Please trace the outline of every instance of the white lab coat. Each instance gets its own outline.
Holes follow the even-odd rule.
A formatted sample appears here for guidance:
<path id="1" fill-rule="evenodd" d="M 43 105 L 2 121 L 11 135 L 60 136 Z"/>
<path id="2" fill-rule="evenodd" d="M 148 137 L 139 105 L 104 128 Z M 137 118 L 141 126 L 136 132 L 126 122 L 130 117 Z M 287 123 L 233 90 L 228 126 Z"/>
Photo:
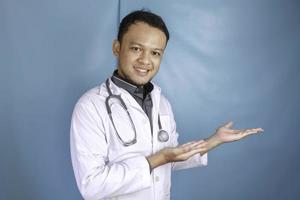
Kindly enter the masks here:
<path id="1" fill-rule="evenodd" d="M 128 108 L 135 125 L 137 133 L 137 143 L 127 147 L 123 146 L 117 137 L 111 122 L 105 106 L 105 100 L 108 95 L 105 84 L 103 84 L 88 91 L 79 99 L 74 109 L 71 123 L 70 138 L 71 152 L 72 162 L 77 184 L 80 192 L 85 199 L 98 200 L 98 199 L 125 200 L 170 200 L 171 170 L 207 165 L 207 155 L 196 155 L 186 161 L 166 164 L 156 168 L 150 173 L 149 165 L 145 157 L 169 146 L 177 146 L 177 137 L 176 126 L 171 107 L 167 99 L 162 95 L 159 87 L 154 84 L 154 88 L 151 93 L 151 97 L 153 102 L 152 116 L 153 120 L 153 137 L 152 137 L 149 119 L 135 99 L 125 90 L 116 86 L 111 80 L 110 87 L 113 94 L 120 94 Z M 158 126 L 158 113 L 159 113 L 163 129 L 169 133 L 170 139 L 166 142 L 162 143 L 157 140 Z M 126 135 L 127 129 L 123 129 L 118 133 Z"/>

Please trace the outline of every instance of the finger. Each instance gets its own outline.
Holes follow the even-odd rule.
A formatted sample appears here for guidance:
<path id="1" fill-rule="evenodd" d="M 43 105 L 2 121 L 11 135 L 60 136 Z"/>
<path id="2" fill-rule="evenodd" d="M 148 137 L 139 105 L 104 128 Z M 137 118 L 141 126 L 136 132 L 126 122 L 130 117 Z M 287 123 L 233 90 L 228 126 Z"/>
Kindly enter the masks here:
<path id="1" fill-rule="evenodd" d="M 185 153 L 192 151 L 199 148 L 198 145 L 199 145 L 204 142 L 201 141 L 197 141 L 199 142 L 196 142 L 184 145 L 184 146 L 179 147 L 179 150 L 177 152 L 178 154 Z"/>
<path id="2" fill-rule="evenodd" d="M 200 141 L 194 141 L 186 143 L 178 147 L 178 150 L 175 152 L 178 154 L 189 152 L 196 149 L 203 148 L 205 142 L 206 144 L 206 141 L 202 140 L 198 140 Z"/>
<path id="3" fill-rule="evenodd" d="M 192 147 L 196 146 L 200 144 L 206 143 L 206 141 L 202 140 L 198 140 L 200 141 L 197 141 L 191 145 Z"/>
<path id="4" fill-rule="evenodd" d="M 203 140 L 199 140 L 198 143 L 205 143 L 207 141 Z"/>
<path id="5" fill-rule="evenodd" d="M 207 142 L 202 140 L 203 141 L 200 141 L 196 143 L 191 146 L 188 146 L 191 148 L 187 149 L 186 148 L 186 152 L 196 151 L 198 152 L 202 152 L 206 150 L 207 150 Z"/>
<path id="6" fill-rule="evenodd" d="M 233 121 L 231 121 L 227 123 L 223 126 L 230 129 L 233 127 Z"/>
<path id="7" fill-rule="evenodd" d="M 248 129 L 236 130 L 234 131 L 246 132 L 250 132 L 248 131 L 253 132 L 261 132 L 265 131 L 261 128 L 246 128 Z"/>
<path id="8" fill-rule="evenodd" d="M 255 128 L 260 132 L 264 132 L 264 129 L 260 128 Z"/>
<path id="9" fill-rule="evenodd" d="M 204 149 L 206 147 L 207 143 L 208 142 L 203 142 L 199 144 L 192 149 Z"/>
<path id="10" fill-rule="evenodd" d="M 186 148 L 193 149 L 198 148 L 196 147 L 206 142 L 203 140 L 198 140 L 200 141 L 195 141 L 195 142 L 190 144 L 184 147 Z"/>
<path id="11" fill-rule="evenodd" d="M 206 147 L 202 144 L 207 143 L 204 141 L 199 141 L 194 144 L 186 145 L 185 147 L 175 148 L 173 150 L 174 155 L 180 160 L 185 160 L 194 155 L 198 153 L 202 153 L 206 151 Z"/>
<path id="12" fill-rule="evenodd" d="M 180 155 L 181 158 L 186 159 L 187 159 L 196 154 L 200 153 L 204 151 L 204 149 L 199 149 L 201 148 L 197 149 L 194 149 Z"/>
<path id="13" fill-rule="evenodd" d="M 187 150 L 189 149 L 183 148 L 182 148 L 176 147 L 178 148 L 173 148 L 171 151 L 173 155 L 177 155 L 175 156 L 181 155 L 189 151 Z"/>
<path id="14" fill-rule="evenodd" d="M 188 152 L 194 149 L 195 148 L 195 144 L 193 143 L 194 144 L 190 144 L 183 147 L 180 147 L 180 149 L 182 149 L 183 154 L 184 152 Z"/>
<path id="15" fill-rule="evenodd" d="M 195 141 L 190 141 L 192 142 L 188 142 L 183 144 L 178 147 L 183 148 L 187 146 L 191 145 L 195 143 Z"/>
<path id="16" fill-rule="evenodd" d="M 264 130 L 260 128 L 257 128 L 253 129 L 246 129 L 242 131 L 241 132 L 242 135 L 245 136 L 252 135 L 253 134 L 257 134 L 263 131 Z"/>
<path id="17" fill-rule="evenodd" d="M 243 130 L 237 129 L 230 129 L 225 131 L 230 134 L 238 134 L 246 130 L 247 129 L 241 129 Z"/>
<path id="18" fill-rule="evenodd" d="M 263 132 L 263 129 L 261 128 L 252 128 L 250 129 L 246 129 L 246 132 L 254 132 L 258 133 L 259 132 Z"/>

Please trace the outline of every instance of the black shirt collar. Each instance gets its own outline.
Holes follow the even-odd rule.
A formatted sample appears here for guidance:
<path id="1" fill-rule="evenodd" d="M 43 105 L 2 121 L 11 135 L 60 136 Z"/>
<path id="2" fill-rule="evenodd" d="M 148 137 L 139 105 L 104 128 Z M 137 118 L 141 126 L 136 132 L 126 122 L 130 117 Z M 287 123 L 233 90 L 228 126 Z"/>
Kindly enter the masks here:
<path id="1" fill-rule="evenodd" d="M 150 82 L 149 82 L 142 86 L 137 86 L 131 83 L 130 83 L 123 78 L 118 75 L 117 71 L 116 69 L 113 73 L 113 75 L 111 78 L 112 82 L 118 86 L 119 87 L 124 89 L 130 93 L 130 94 L 138 97 L 142 99 L 143 99 L 149 94 L 150 94 L 154 87 L 152 83 Z"/>

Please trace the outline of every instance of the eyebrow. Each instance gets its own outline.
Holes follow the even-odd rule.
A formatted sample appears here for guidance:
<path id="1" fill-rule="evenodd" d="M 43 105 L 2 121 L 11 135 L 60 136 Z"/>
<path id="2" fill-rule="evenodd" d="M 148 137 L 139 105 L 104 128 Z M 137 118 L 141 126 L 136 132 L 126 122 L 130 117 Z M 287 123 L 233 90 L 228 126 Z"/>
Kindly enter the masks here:
<path id="1" fill-rule="evenodd" d="M 145 46 L 137 42 L 129 42 L 130 45 L 136 45 L 144 47 Z M 158 50 L 163 52 L 164 50 L 165 49 L 158 48 L 154 48 L 154 50 Z"/>

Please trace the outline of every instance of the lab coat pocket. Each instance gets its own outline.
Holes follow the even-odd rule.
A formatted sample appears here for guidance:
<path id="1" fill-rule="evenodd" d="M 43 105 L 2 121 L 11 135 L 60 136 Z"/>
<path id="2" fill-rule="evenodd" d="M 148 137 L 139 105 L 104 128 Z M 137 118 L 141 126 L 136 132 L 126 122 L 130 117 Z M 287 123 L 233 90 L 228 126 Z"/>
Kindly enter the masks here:
<path id="1" fill-rule="evenodd" d="M 163 200 L 168 200 L 170 199 L 171 181 L 171 164 L 169 163 L 160 168 L 159 169 L 160 184 L 159 190 L 160 194 L 162 194 L 160 199 Z"/>

